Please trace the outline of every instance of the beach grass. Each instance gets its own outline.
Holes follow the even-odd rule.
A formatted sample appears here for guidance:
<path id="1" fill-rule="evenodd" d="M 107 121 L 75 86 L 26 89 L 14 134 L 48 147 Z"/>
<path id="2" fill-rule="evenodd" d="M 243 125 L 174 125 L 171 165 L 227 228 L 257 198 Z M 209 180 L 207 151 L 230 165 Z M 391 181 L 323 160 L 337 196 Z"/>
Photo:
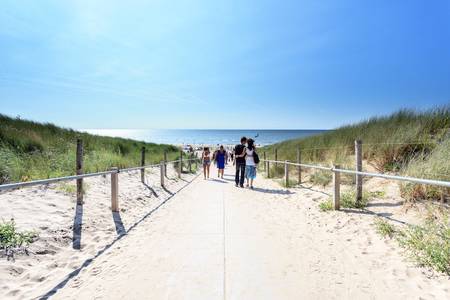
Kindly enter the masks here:
<path id="1" fill-rule="evenodd" d="M 331 199 L 330 199 L 323 201 L 319 203 L 319 209 L 324 212 L 333 210 L 332 202 Z"/>
<path id="2" fill-rule="evenodd" d="M 3 252 L 6 257 L 9 258 L 13 256 L 15 252 L 22 250 L 26 250 L 28 245 L 33 242 L 34 238 L 36 237 L 36 233 L 32 231 L 18 231 L 14 219 L 9 220 L 11 221 L 4 221 L 0 222 L 0 248 Z"/>
<path id="3" fill-rule="evenodd" d="M 332 173 L 328 171 L 322 170 L 315 170 L 317 171 L 313 171 L 309 178 L 309 181 L 317 185 L 320 185 L 324 187 L 328 185 L 332 180 Z"/>
<path id="4" fill-rule="evenodd" d="M 450 181 L 450 106 L 444 106 L 423 111 L 409 110 L 401 110 L 390 115 L 371 118 L 361 122 L 340 127 L 334 130 L 308 137 L 287 141 L 264 147 L 259 152 L 265 151 L 267 159 L 274 159 L 274 153 L 277 148 L 278 160 L 282 161 L 286 160 L 297 161 L 297 148 L 301 149 L 301 162 L 327 166 L 338 165 L 347 169 L 354 169 L 354 140 L 361 140 L 363 144 L 363 157 L 365 164 L 370 166 L 379 172 L 386 172 L 425 178 Z M 437 199 L 449 195 L 449 190 L 418 185 L 402 184 L 402 193 L 406 200 L 429 199 Z M 312 176 L 312 181 L 320 185 L 326 185 L 331 176 L 315 172 Z M 350 178 L 349 183 L 354 184 Z"/>
<path id="5" fill-rule="evenodd" d="M 157 163 L 163 160 L 163 152 L 167 151 L 169 160 L 178 159 L 180 150 L 175 146 L 150 143 L 128 139 L 99 136 L 60 127 L 47 123 L 39 123 L 6 116 L 0 114 L 0 184 L 5 183 L 48 178 L 60 176 L 73 175 L 75 171 L 76 143 L 77 139 L 82 139 L 84 147 L 84 173 L 108 170 L 112 167 L 122 168 L 140 165 L 141 151 L 142 147 L 146 147 L 146 164 Z"/>
<path id="6" fill-rule="evenodd" d="M 396 230 L 394 226 L 387 221 L 379 217 L 377 217 L 374 224 L 376 228 L 377 233 L 384 237 L 387 237 L 392 238 L 396 232 Z"/>

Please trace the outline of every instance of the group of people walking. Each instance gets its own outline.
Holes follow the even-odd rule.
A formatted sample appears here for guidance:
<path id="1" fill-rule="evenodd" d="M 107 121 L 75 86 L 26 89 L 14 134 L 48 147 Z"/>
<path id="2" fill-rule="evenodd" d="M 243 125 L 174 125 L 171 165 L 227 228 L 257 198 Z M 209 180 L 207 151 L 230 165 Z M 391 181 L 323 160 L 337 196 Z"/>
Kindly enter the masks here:
<path id="1" fill-rule="evenodd" d="M 256 176 L 256 168 L 259 160 L 254 143 L 254 140 L 250 138 L 242 137 L 239 144 L 235 146 L 233 150 L 229 153 L 222 144 L 213 154 L 211 159 L 211 152 L 208 146 L 204 148 L 201 156 L 203 165 L 204 175 L 204 179 L 209 178 L 211 161 L 214 161 L 218 170 L 218 177 L 223 179 L 225 166 L 229 160 L 236 166 L 235 181 L 236 187 L 244 188 L 244 183 L 246 180 L 246 186 L 253 189 L 253 183 Z"/>

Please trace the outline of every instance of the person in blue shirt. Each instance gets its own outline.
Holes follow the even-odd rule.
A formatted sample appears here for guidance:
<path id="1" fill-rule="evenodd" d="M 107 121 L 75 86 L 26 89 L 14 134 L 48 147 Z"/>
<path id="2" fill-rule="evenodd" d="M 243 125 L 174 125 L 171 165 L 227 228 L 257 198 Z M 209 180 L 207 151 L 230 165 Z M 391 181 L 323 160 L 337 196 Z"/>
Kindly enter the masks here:
<path id="1" fill-rule="evenodd" d="M 218 172 L 218 177 L 222 178 L 223 179 L 225 164 L 225 163 L 227 159 L 227 154 L 225 150 L 223 145 L 221 145 L 219 149 L 216 153 L 215 158 L 217 164 Z"/>

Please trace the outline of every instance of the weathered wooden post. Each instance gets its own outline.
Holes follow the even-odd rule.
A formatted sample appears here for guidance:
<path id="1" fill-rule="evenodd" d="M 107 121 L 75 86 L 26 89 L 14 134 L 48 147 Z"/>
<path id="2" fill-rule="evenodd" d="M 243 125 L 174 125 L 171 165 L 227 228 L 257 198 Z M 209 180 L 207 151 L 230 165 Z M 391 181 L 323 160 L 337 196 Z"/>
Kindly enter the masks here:
<path id="1" fill-rule="evenodd" d="M 82 175 L 83 173 L 83 143 L 81 139 L 77 139 L 76 160 L 76 175 Z M 77 187 L 77 205 L 83 205 L 83 179 L 77 179 L 76 183 Z"/>
<path id="2" fill-rule="evenodd" d="M 181 178 L 181 176 L 183 168 L 183 152 L 181 149 L 180 153 L 179 168 L 178 173 L 178 177 Z"/>
<path id="3" fill-rule="evenodd" d="M 278 162 L 278 157 L 277 148 L 275 148 L 274 151 L 275 169 L 278 165 L 277 160 Z"/>
<path id="4" fill-rule="evenodd" d="M 189 173 L 192 173 L 192 160 L 193 156 L 191 152 L 189 155 L 188 162 L 188 167 Z"/>
<path id="5" fill-rule="evenodd" d="M 264 150 L 263 154 L 264 166 L 264 172 L 266 172 L 267 165 L 266 162 L 266 153 Z"/>
<path id="6" fill-rule="evenodd" d="M 355 140 L 355 149 L 356 165 L 355 167 L 356 171 L 361 172 L 362 170 L 362 144 L 361 140 Z M 356 184 L 356 203 L 360 203 L 362 199 L 362 176 L 358 174 L 356 174 L 355 182 Z"/>
<path id="7" fill-rule="evenodd" d="M 289 187 L 289 166 L 288 162 L 290 162 L 286 160 L 285 163 L 285 186 L 288 187 Z"/>
<path id="8" fill-rule="evenodd" d="M 164 173 L 166 177 L 167 175 L 167 160 L 168 162 L 167 154 L 167 150 L 165 150 L 164 153 Z"/>
<path id="9" fill-rule="evenodd" d="M 111 173 L 111 210 L 114 212 L 119 212 L 118 190 L 118 189 L 118 168 L 115 167 L 110 169 L 115 172 Z"/>
<path id="10" fill-rule="evenodd" d="M 267 164 L 266 167 L 266 174 L 267 178 L 270 178 L 270 164 L 268 160 L 266 163 Z"/>
<path id="11" fill-rule="evenodd" d="M 333 180 L 334 186 L 333 199 L 333 203 L 332 203 L 334 211 L 335 210 L 339 210 L 340 208 L 340 173 L 334 169 L 339 169 L 339 165 L 334 165 L 333 172 Z"/>
<path id="12" fill-rule="evenodd" d="M 300 147 L 297 147 L 297 164 L 302 164 L 301 163 L 301 152 Z M 301 167 L 300 165 L 297 167 L 298 175 L 298 184 L 301 184 Z"/>
<path id="13" fill-rule="evenodd" d="M 145 165 L 145 156 L 146 148 L 144 147 L 142 147 L 141 152 L 141 166 L 144 167 Z M 142 168 L 141 171 L 141 182 L 145 182 L 145 168 Z"/>
<path id="14" fill-rule="evenodd" d="M 160 164 L 160 182 L 162 187 L 164 187 L 165 173 L 166 164 L 165 161 L 161 161 Z"/>

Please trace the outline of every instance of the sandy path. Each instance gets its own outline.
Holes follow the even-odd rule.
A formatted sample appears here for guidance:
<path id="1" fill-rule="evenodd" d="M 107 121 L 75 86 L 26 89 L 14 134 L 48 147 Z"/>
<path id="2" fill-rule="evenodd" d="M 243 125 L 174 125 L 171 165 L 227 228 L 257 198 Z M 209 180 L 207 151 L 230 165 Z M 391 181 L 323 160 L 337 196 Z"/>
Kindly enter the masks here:
<path id="1" fill-rule="evenodd" d="M 172 198 L 127 235 L 98 257 L 54 296 L 58 299 L 403 299 L 448 299 L 450 295 L 448 277 L 428 278 L 421 269 L 415 267 L 404 259 L 393 242 L 385 241 L 376 234 L 372 224 L 373 216 L 364 214 L 350 214 L 341 212 L 323 213 L 318 211 L 316 202 L 327 197 L 323 192 L 305 189 L 292 189 L 287 191 L 272 181 L 258 178 L 256 185 L 260 187 L 253 191 L 234 187 L 232 169 L 228 169 L 225 180 L 212 179 L 205 181 L 200 177 Z"/>

